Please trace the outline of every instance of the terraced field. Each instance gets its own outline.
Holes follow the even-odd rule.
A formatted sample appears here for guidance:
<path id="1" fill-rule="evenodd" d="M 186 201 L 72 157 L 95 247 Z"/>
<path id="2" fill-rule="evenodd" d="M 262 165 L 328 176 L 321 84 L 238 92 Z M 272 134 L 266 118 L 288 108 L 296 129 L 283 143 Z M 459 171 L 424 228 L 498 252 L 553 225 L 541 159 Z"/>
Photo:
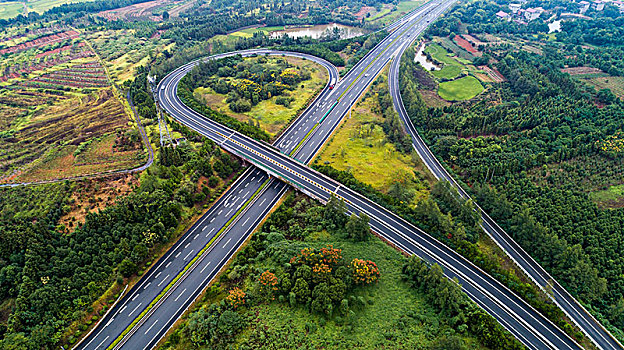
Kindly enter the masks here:
<path id="1" fill-rule="evenodd" d="M 136 129 L 128 128 L 129 116 L 121 98 L 110 85 L 109 77 L 95 54 L 79 32 L 59 25 L 25 35 L 17 33 L 0 39 L 0 50 L 3 54 L 3 60 L 0 64 L 0 183 L 27 182 L 56 179 L 107 171 L 133 168 L 144 162 L 145 155 Z"/>

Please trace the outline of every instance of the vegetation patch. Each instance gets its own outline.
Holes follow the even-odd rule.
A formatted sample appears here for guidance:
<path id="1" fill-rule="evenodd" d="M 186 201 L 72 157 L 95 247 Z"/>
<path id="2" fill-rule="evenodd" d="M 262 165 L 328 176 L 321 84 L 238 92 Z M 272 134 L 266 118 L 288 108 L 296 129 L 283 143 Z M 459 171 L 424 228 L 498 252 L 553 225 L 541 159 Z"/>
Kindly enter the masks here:
<path id="1" fill-rule="evenodd" d="M 311 350 L 323 347 L 338 349 L 418 348 L 433 349 L 447 346 L 439 344 L 456 344 L 458 349 L 485 349 L 481 342 L 428 302 L 427 292 L 413 289 L 403 279 L 402 266 L 408 261 L 404 256 L 368 232 L 366 218 L 348 217 L 344 214 L 344 205 L 334 198 L 325 208 L 304 197 L 291 195 L 267 220 L 260 231 L 252 236 L 250 243 L 238 253 L 218 282 L 210 288 L 203 302 L 166 341 L 161 349 L 191 349 L 208 347 L 216 349 L 235 347 L 255 348 L 296 346 Z M 353 233 L 363 231 L 363 236 Z"/>
<path id="2" fill-rule="evenodd" d="M 437 44 L 428 44 L 424 52 L 435 61 L 443 66 L 442 69 L 431 72 L 436 78 L 449 80 L 457 77 L 461 74 L 462 70 L 462 66 L 455 58 L 451 57 L 447 51 L 444 48 Z"/>
<path id="3" fill-rule="evenodd" d="M 624 77 L 620 76 L 593 77 L 578 76 L 581 80 L 596 88 L 596 90 L 602 90 L 606 89 L 610 91 L 620 99 L 624 99 Z"/>
<path id="4" fill-rule="evenodd" d="M 598 205 L 602 207 L 615 208 L 620 208 L 624 207 L 624 185 L 615 185 L 609 187 L 605 190 L 594 192 L 590 194 L 591 199 L 595 201 Z"/>
<path id="5" fill-rule="evenodd" d="M 459 101 L 468 100 L 480 94 L 484 89 L 479 80 L 472 76 L 466 76 L 461 78 L 450 81 L 440 82 L 438 90 L 438 94 L 444 99 L 450 101 Z"/>
<path id="6" fill-rule="evenodd" d="M 326 84 L 328 77 L 327 71 L 321 66 L 311 61 L 292 57 L 261 56 L 236 60 L 225 66 L 230 73 L 226 73 L 226 69 L 222 67 L 219 72 L 203 78 L 202 82 L 195 85 L 201 85 L 195 89 L 194 96 L 215 111 L 233 116 L 240 121 L 258 125 L 263 130 L 272 135 L 277 134 L 293 117 L 297 115 Z"/>
<path id="7" fill-rule="evenodd" d="M 102 171 L 132 168 L 144 162 L 146 156 L 137 130 L 133 128 L 123 133 L 122 128 L 127 127 L 128 121 L 124 107 L 111 90 L 106 89 L 81 98 L 73 98 L 36 111 L 32 115 L 25 127 L 15 127 L 15 132 L 8 137 L 0 138 L 0 144 L 5 152 L 0 153 L 0 162 L 6 181 L 14 182 L 47 180 Z M 35 95 L 38 100 L 44 96 Z"/>
<path id="8" fill-rule="evenodd" d="M 328 164 L 337 169 L 348 171 L 359 180 L 372 185 L 376 189 L 389 193 L 397 194 L 404 190 L 409 192 L 418 193 L 417 198 L 426 196 L 428 187 L 434 180 L 418 156 L 410 150 L 411 146 L 404 148 L 404 141 L 411 145 L 411 139 L 404 139 L 397 116 L 393 109 L 387 89 L 387 71 L 386 69 L 356 105 L 350 114 L 319 155 L 315 162 L 321 164 Z M 401 152 L 405 148 L 408 152 Z M 399 141 L 398 145 L 393 140 Z M 392 129 L 398 126 L 398 130 Z"/>

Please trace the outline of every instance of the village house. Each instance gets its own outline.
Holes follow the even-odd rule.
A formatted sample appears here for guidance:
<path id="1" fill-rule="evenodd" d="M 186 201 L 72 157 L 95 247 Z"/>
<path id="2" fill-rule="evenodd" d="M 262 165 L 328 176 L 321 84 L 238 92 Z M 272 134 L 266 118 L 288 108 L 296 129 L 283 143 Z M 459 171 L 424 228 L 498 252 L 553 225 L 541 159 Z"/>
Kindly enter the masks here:
<path id="1" fill-rule="evenodd" d="M 543 9 L 539 8 L 529 8 L 524 11 L 524 16 L 527 21 L 532 21 L 538 18 L 540 18 L 539 17 L 543 11 Z"/>
<path id="2" fill-rule="evenodd" d="M 496 16 L 501 19 L 509 21 L 511 20 L 511 15 L 503 11 L 500 11 L 496 13 Z"/>
<path id="3" fill-rule="evenodd" d="M 521 8 L 521 4 L 516 3 L 514 4 L 509 4 L 509 10 L 510 10 L 512 14 L 516 14 Z"/>

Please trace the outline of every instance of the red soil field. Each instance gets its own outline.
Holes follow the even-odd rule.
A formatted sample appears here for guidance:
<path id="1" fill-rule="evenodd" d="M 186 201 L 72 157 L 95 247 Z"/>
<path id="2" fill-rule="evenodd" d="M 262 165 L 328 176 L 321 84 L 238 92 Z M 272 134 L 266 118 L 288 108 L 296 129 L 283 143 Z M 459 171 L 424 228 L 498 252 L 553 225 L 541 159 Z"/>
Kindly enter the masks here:
<path id="1" fill-rule="evenodd" d="M 473 55 L 477 57 L 479 57 L 483 54 L 475 48 L 466 40 L 460 36 L 456 35 L 453 40 L 454 40 L 456 44 L 472 54 Z"/>

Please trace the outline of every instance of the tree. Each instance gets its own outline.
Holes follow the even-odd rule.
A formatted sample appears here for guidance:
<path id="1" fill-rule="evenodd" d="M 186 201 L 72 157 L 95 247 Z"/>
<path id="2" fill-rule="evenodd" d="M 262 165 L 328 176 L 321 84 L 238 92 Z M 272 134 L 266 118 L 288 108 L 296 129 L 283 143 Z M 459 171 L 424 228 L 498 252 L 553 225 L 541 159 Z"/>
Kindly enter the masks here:
<path id="1" fill-rule="evenodd" d="M 365 213 L 360 213 L 360 217 L 355 214 L 352 214 L 345 226 L 345 229 L 347 233 L 349 238 L 359 241 L 364 241 L 368 239 L 370 235 L 369 218 Z"/>
<path id="2" fill-rule="evenodd" d="M 352 260 L 350 265 L 352 273 L 353 279 L 357 284 L 370 284 L 377 281 L 380 275 L 379 269 L 375 263 L 369 260 L 367 261 L 360 259 L 356 258 Z"/>
<path id="3" fill-rule="evenodd" d="M 243 328 L 244 321 L 240 314 L 234 311 L 229 310 L 225 310 L 219 317 L 217 325 L 217 329 L 219 336 L 216 340 L 222 342 L 231 340 L 235 334 L 237 334 L 239 330 Z"/>
<path id="4" fill-rule="evenodd" d="M 279 282 L 275 274 L 269 271 L 264 271 L 258 280 L 260 289 L 260 293 L 263 299 L 267 300 L 271 298 L 274 291 L 278 290 L 277 286 Z"/>
<path id="5" fill-rule="evenodd" d="M 397 201 L 407 203 L 411 203 L 414 197 L 414 174 L 403 169 L 399 169 L 394 173 L 392 177 L 392 181 L 387 194 L 396 199 Z"/>
<path id="6" fill-rule="evenodd" d="M 335 228 L 342 228 L 346 223 L 348 218 L 346 212 L 347 214 L 347 209 L 345 204 L 343 200 L 338 199 L 333 193 L 330 198 L 325 207 L 324 215 L 324 219 Z"/>
<path id="7" fill-rule="evenodd" d="M 167 20 L 171 17 L 170 16 L 168 12 L 167 11 L 163 11 L 162 15 L 162 19 L 166 21 Z"/>
<path id="8" fill-rule="evenodd" d="M 135 263 L 128 259 L 123 259 L 119 266 L 119 273 L 123 276 L 127 278 L 134 274 L 136 271 L 137 267 Z"/>
<path id="9" fill-rule="evenodd" d="M 326 314 L 330 316 L 333 310 L 332 301 L 329 295 L 330 291 L 327 283 L 324 282 L 317 285 L 312 292 L 312 302 L 311 306 L 313 310 L 318 312 Z"/>
<path id="10" fill-rule="evenodd" d="M 310 295 L 310 291 L 309 286 L 305 279 L 301 278 L 300 278 L 295 281 L 295 284 L 292 289 L 292 293 L 294 293 L 298 301 L 302 303 L 307 303 L 308 299 Z"/>
<path id="11" fill-rule="evenodd" d="M 228 295 L 225 299 L 227 304 L 231 306 L 231 307 L 235 309 L 244 304 L 246 295 L 244 291 L 239 288 L 234 288 L 230 290 Z"/>

